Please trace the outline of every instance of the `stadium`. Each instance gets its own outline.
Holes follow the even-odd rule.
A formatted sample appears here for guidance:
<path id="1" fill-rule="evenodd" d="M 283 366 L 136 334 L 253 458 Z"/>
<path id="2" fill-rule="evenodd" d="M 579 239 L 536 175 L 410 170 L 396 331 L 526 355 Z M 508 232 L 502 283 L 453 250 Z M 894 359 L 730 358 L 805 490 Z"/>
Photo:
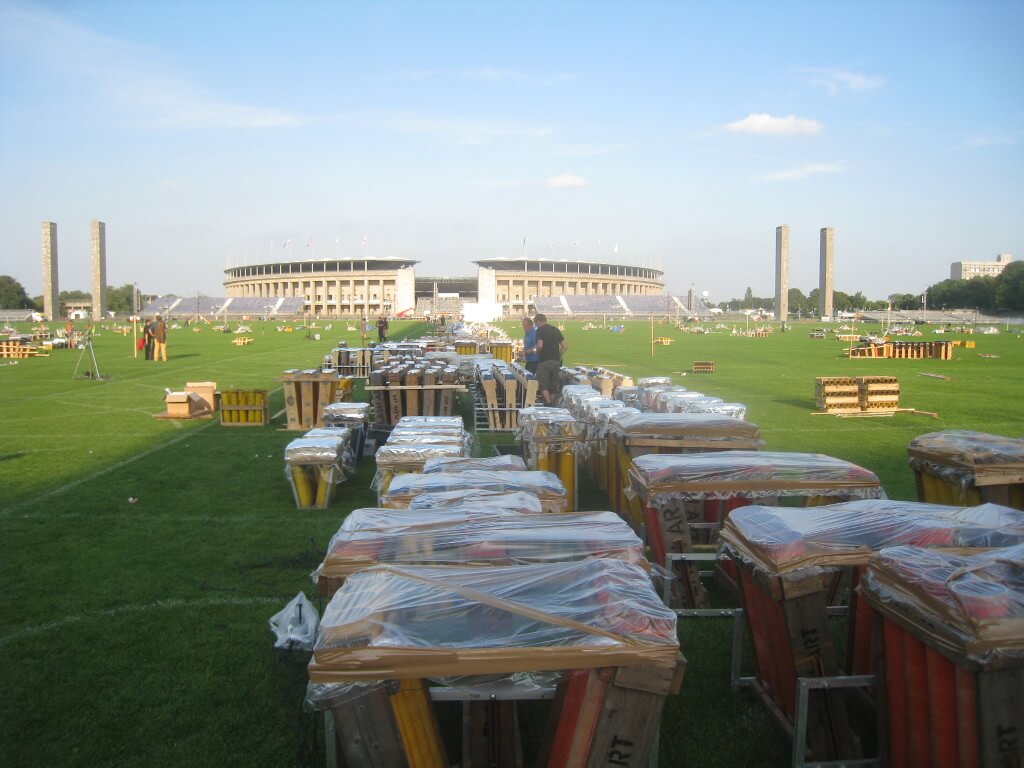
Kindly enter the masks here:
<path id="1" fill-rule="evenodd" d="M 225 269 L 225 297 L 162 297 L 143 307 L 143 313 L 179 317 L 201 316 L 209 318 L 318 316 L 322 317 L 368 317 L 383 314 L 396 317 L 463 316 L 467 304 L 489 309 L 497 317 L 513 317 L 538 311 L 562 317 L 631 316 L 688 316 L 706 314 L 708 309 L 692 294 L 683 298 L 666 294 L 662 270 L 626 264 L 565 259 L 488 258 L 474 261 L 478 277 L 417 277 L 414 270 L 419 261 L 394 257 L 270 262 Z"/>

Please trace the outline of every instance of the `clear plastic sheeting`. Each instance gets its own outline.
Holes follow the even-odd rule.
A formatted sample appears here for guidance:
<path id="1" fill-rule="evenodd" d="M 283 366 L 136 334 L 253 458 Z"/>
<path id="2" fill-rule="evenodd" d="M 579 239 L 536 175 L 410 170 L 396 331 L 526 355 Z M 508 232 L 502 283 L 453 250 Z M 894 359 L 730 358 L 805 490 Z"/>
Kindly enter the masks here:
<path id="1" fill-rule="evenodd" d="M 416 496 L 411 500 L 408 509 L 413 510 L 434 510 L 453 506 L 498 507 L 526 514 L 540 514 L 544 511 L 539 498 L 533 493 L 521 491 L 485 490 L 473 488 L 466 488 L 457 490 L 426 493 Z"/>
<path id="2" fill-rule="evenodd" d="M 993 504 L 969 508 L 890 500 L 859 500 L 837 504 L 799 508 L 747 506 L 733 510 L 725 522 L 720 536 L 737 555 L 777 574 L 811 566 L 864 565 L 873 553 L 885 547 L 904 546 L 960 548 L 997 548 L 1024 544 L 1024 512 Z"/>
<path id="3" fill-rule="evenodd" d="M 423 466 L 423 473 L 428 474 L 442 472 L 458 472 L 475 470 L 484 471 L 526 471 L 526 464 L 522 457 L 515 455 L 502 455 L 493 457 L 480 458 L 466 457 L 457 458 L 443 457 L 428 459 Z"/>
<path id="4" fill-rule="evenodd" d="M 347 443 L 351 441 L 353 433 L 351 427 L 341 426 L 325 426 L 323 427 L 316 427 L 307 431 L 303 436 L 307 438 L 330 437 L 334 437 L 339 438 Z"/>
<path id="5" fill-rule="evenodd" d="M 375 564 L 414 565 L 467 565 L 487 567 L 563 562 L 595 557 L 629 562 L 649 570 L 641 541 L 618 515 L 611 511 L 557 515 L 485 515 L 426 521 L 384 529 L 352 530 L 344 526 L 332 537 L 317 578 L 321 593 L 330 594 L 352 573 Z"/>
<path id="6" fill-rule="evenodd" d="M 703 393 L 689 390 L 667 389 L 656 394 L 651 398 L 648 410 L 658 412 L 685 412 L 683 402 L 693 400 L 706 400 L 711 398 Z"/>
<path id="7" fill-rule="evenodd" d="M 516 433 L 519 438 L 531 442 L 554 442 L 575 441 L 581 439 L 584 435 L 584 425 L 578 422 L 575 416 L 566 409 L 560 408 L 538 407 L 531 407 L 519 410 L 519 426 Z"/>
<path id="8" fill-rule="evenodd" d="M 641 396 L 641 409 L 649 411 L 656 409 L 656 398 L 663 393 L 684 393 L 688 391 L 687 388 L 679 385 L 655 385 L 644 387 Z M 701 393 L 697 393 L 699 397 Z"/>
<path id="9" fill-rule="evenodd" d="M 461 416 L 402 416 L 395 426 L 397 427 L 416 426 L 444 426 L 464 429 L 465 425 Z"/>
<path id="10" fill-rule="evenodd" d="M 1019 666 L 1024 660 L 1024 545 L 970 555 L 906 546 L 883 549 L 868 564 L 866 577 L 861 580 L 859 589 L 863 598 L 888 618 L 924 638 L 926 642 L 951 656 L 964 658 L 984 667 Z"/>
<path id="11" fill-rule="evenodd" d="M 669 412 L 684 413 L 697 413 L 706 412 L 709 407 L 725 402 L 720 398 L 705 396 L 702 397 L 684 397 L 682 398 L 670 397 L 666 403 L 665 410 Z"/>
<path id="12" fill-rule="evenodd" d="M 700 413 L 669 413 L 643 412 L 641 413 L 617 415 L 609 419 L 609 432 L 627 442 L 640 439 L 675 440 L 692 443 L 694 447 L 713 447 L 755 450 L 763 445 L 757 424 L 716 414 Z"/>
<path id="13" fill-rule="evenodd" d="M 284 458 L 287 465 L 334 464 L 341 466 L 346 452 L 346 445 L 344 440 L 336 435 L 328 437 L 303 437 L 292 440 L 285 448 Z"/>
<path id="14" fill-rule="evenodd" d="M 324 406 L 322 419 L 324 426 L 357 426 L 367 423 L 369 418 L 369 403 L 332 403 Z"/>
<path id="15" fill-rule="evenodd" d="M 425 525 L 448 524 L 469 519 L 484 519 L 502 517 L 536 516 L 546 518 L 551 517 L 543 514 L 539 502 L 535 496 L 523 494 L 529 500 L 507 498 L 516 494 L 493 494 L 486 498 L 492 503 L 458 504 L 422 509 L 405 508 L 401 509 L 371 508 L 358 508 L 346 516 L 339 529 L 339 533 L 347 533 L 417 529 Z"/>
<path id="16" fill-rule="evenodd" d="M 1024 440 L 965 430 L 950 430 L 922 435 L 911 441 L 908 447 L 909 464 L 916 470 L 941 477 L 966 489 L 971 486 L 998 485 L 1024 482 Z"/>
<path id="17" fill-rule="evenodd" d="M 747 413 L 747 407 L 741 403 L 719 401 L 703 404 L 699 411 L 700 413 L 709 413 L 745 421 Z"/>
<path id="18" fill-rule="evenodd" d="M 684 500 L 802 496 L 846 497 L 842 500 L 885 498 L 876 475 L 870 471 L 848 462 L 824 455 L 804 453 L 740 451 L 728 451 L 680 454 L 652 454 L 635 457 L 629 473 L 633 490 L 650 503 L 672 498 Z"/>
<path id="19" fill-rule="evenodd" d="M 460 675 L 480 675 L 644 664 L 675 665 L 677 656 L 676 616 L 653 591 L 648 573 L 635 565 L 619 561 L 594 559 L 565 563 L 486 568 L 457 568 L 378 566 L 352 574 L 326 607 L 309 669 L 310 681 L 320 683 Z"/>
<path id="20" fill-rule="evenodd" d="M 443 444 L 424 443 L 404 444 L 393 444 L 389 443 L 380 447 L 375 456 L 376 464 L 379 469 L 400 469 L 422 471 L 424 465 L 429 459 L 440 458 L 464 458 L 465 449 L 461 443 Z"/>
<path id="21" fill-rule="evenodd" d="M 613 398 L 622 402 L 628 407 L 639 408 L 640 387 L 636 386 L 620 386 L 614 390 Z"/>
<path id="22" fill-rule="evenodd" d="M 566 490 L 558 476 L 550 472 L 534 471 L 518 472 L 468 471 L 457 473 L 407 474 L 396 476 L 381 501 L 381 506 L 390 508 L 407 507 L 415 497 L 420 494 L 469 489 L 499 491 L 524 491 L 535 494 L 540 500 L 546 512 L 564 512 L 566 504 Z"/>

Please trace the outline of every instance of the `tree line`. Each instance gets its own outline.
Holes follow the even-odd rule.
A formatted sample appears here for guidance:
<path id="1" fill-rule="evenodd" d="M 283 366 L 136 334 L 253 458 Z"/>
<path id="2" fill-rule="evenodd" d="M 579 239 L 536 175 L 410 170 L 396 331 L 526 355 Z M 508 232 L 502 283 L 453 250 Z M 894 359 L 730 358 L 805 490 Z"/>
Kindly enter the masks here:
<path id="1" fill-rule="evenodd" d="M 42 312 L 43 308 L 43 296 L 29 297 L 21 283 L 9 275 L 0 275 L 0 309 L 24 309 Z M 107 286 L 107 310 L 125 315 L 134 311 L 135 286 L 130 283 L 119 287 Z M 79 290 L 68 290 L 59 292 L 58 301 L 62 306 L 69 302 L 84 302 L 91 301 L 91 293 Z M 143 296 L 143 303 L 151 297 Z"/>
<path id="2" fill-rule="evenodd" d="M 925 294 L 929 309 L 975 309 L 991 313 L 1024 311 L 1024 261 L 1010 263 L 998 277 L 979 277 L 967 280 L 948 279 L 929 286 L 923 294 L 895 293 L 884 299 L 869 300 L 860 292 L 849 294 L 836 290 L 833 294 L 833 311 L 842 312 L 858 310 L 885 311 L 891 301 L 893 310 L 923 310 Z M 789 293 L 789 312 L 798 316 L 815 317 L 818 313 L 819 289 L 815 288 L 805 295 L 800 289 L 790 288 Z M 738 311 L 746 309 L 774 310 L 774 297 L 756 297 L 748 286 L 743 298 L 720 302 L 717 306 L 723 310 Z"/>

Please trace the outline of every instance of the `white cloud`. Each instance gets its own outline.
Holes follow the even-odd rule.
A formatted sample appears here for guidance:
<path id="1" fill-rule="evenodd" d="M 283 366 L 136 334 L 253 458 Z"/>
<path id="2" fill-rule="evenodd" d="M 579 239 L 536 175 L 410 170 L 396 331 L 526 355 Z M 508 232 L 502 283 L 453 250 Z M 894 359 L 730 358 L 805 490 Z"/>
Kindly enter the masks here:
<path id="1" fill-rule="evenodd" d="M 995 146 L 1011 146 L 1016 144 L 1016 139 L 1011 135 L 999 130 L 989 130 L 972 136 L 967 139 L 966 144 L 969 148 L 981 148 Z"/>
<path id="2" fill-rule="evenodd" d="M 763 113 L 758 114 L 750 114 L 746 118 L 726 124 L 724 129 L 730 132 L 780 136 L 807 135 L 816 135 L 822 131 L 823 125 L 819 121 L 805 118 L 799 118 L 794 115 L 783 117 L 778 117 Z"/>
<path id="3" fill-rule="evenodd" d="M 587 181 L 579 176 L 567 173 L 551 177 L 546 180 L 545 185 L 550 188 L 578 188 L 587 186 Z"/>
<path id="4" fill-rule="evenodd" d="M 103 106 L 109 120 L 112 110 L 118 110 L 130 120 L 175 128 L 261 128 L 303 125 L 309 119 L 284 109 L 237 103 L 210 93 L 200 85 L 157 64 L 154 52 L 126 41 L 98 33 L 59 14 L 30 6 L 9 5 L 0 7 L 0 39 L 26 59 L 31 58 L 84 84 L 88 99 Z"/>
<path id="5" fill-rule="evenodd" d="M 847 170 L 843 165 L 827 163 L 818 163 L 816 164 L 809 164 L 763 176 L 762 179 L 772 181 L 791 181 L 802 180 L 816 175 L 827 174 L 842 173 Z"/>
<path id="6" fill-rule="evenodd" d="M 823 89 L 832 95 L 836 95 L 842 92 L 852 92 L 857 93 L 875 90 L 884 86 L 886 82 L 884 77 L 867 75 L 841 70 L 826 68 L 817 68 L 801 70 L 811 86 Z"/>

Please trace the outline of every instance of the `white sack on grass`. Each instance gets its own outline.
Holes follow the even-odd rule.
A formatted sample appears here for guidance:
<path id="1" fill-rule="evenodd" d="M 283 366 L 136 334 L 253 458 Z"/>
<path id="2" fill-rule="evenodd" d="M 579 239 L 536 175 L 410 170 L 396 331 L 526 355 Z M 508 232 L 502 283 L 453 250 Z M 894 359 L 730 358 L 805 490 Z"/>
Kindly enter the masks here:
<path id="1" fill-rule="evenodd" d="M 302 591 L 279 612 L 270 618 L 269 625 L 277 638 L 273 647 L 290 650 L 312 650 L 315 643 L 319 620 L 318 612 Z"/>

